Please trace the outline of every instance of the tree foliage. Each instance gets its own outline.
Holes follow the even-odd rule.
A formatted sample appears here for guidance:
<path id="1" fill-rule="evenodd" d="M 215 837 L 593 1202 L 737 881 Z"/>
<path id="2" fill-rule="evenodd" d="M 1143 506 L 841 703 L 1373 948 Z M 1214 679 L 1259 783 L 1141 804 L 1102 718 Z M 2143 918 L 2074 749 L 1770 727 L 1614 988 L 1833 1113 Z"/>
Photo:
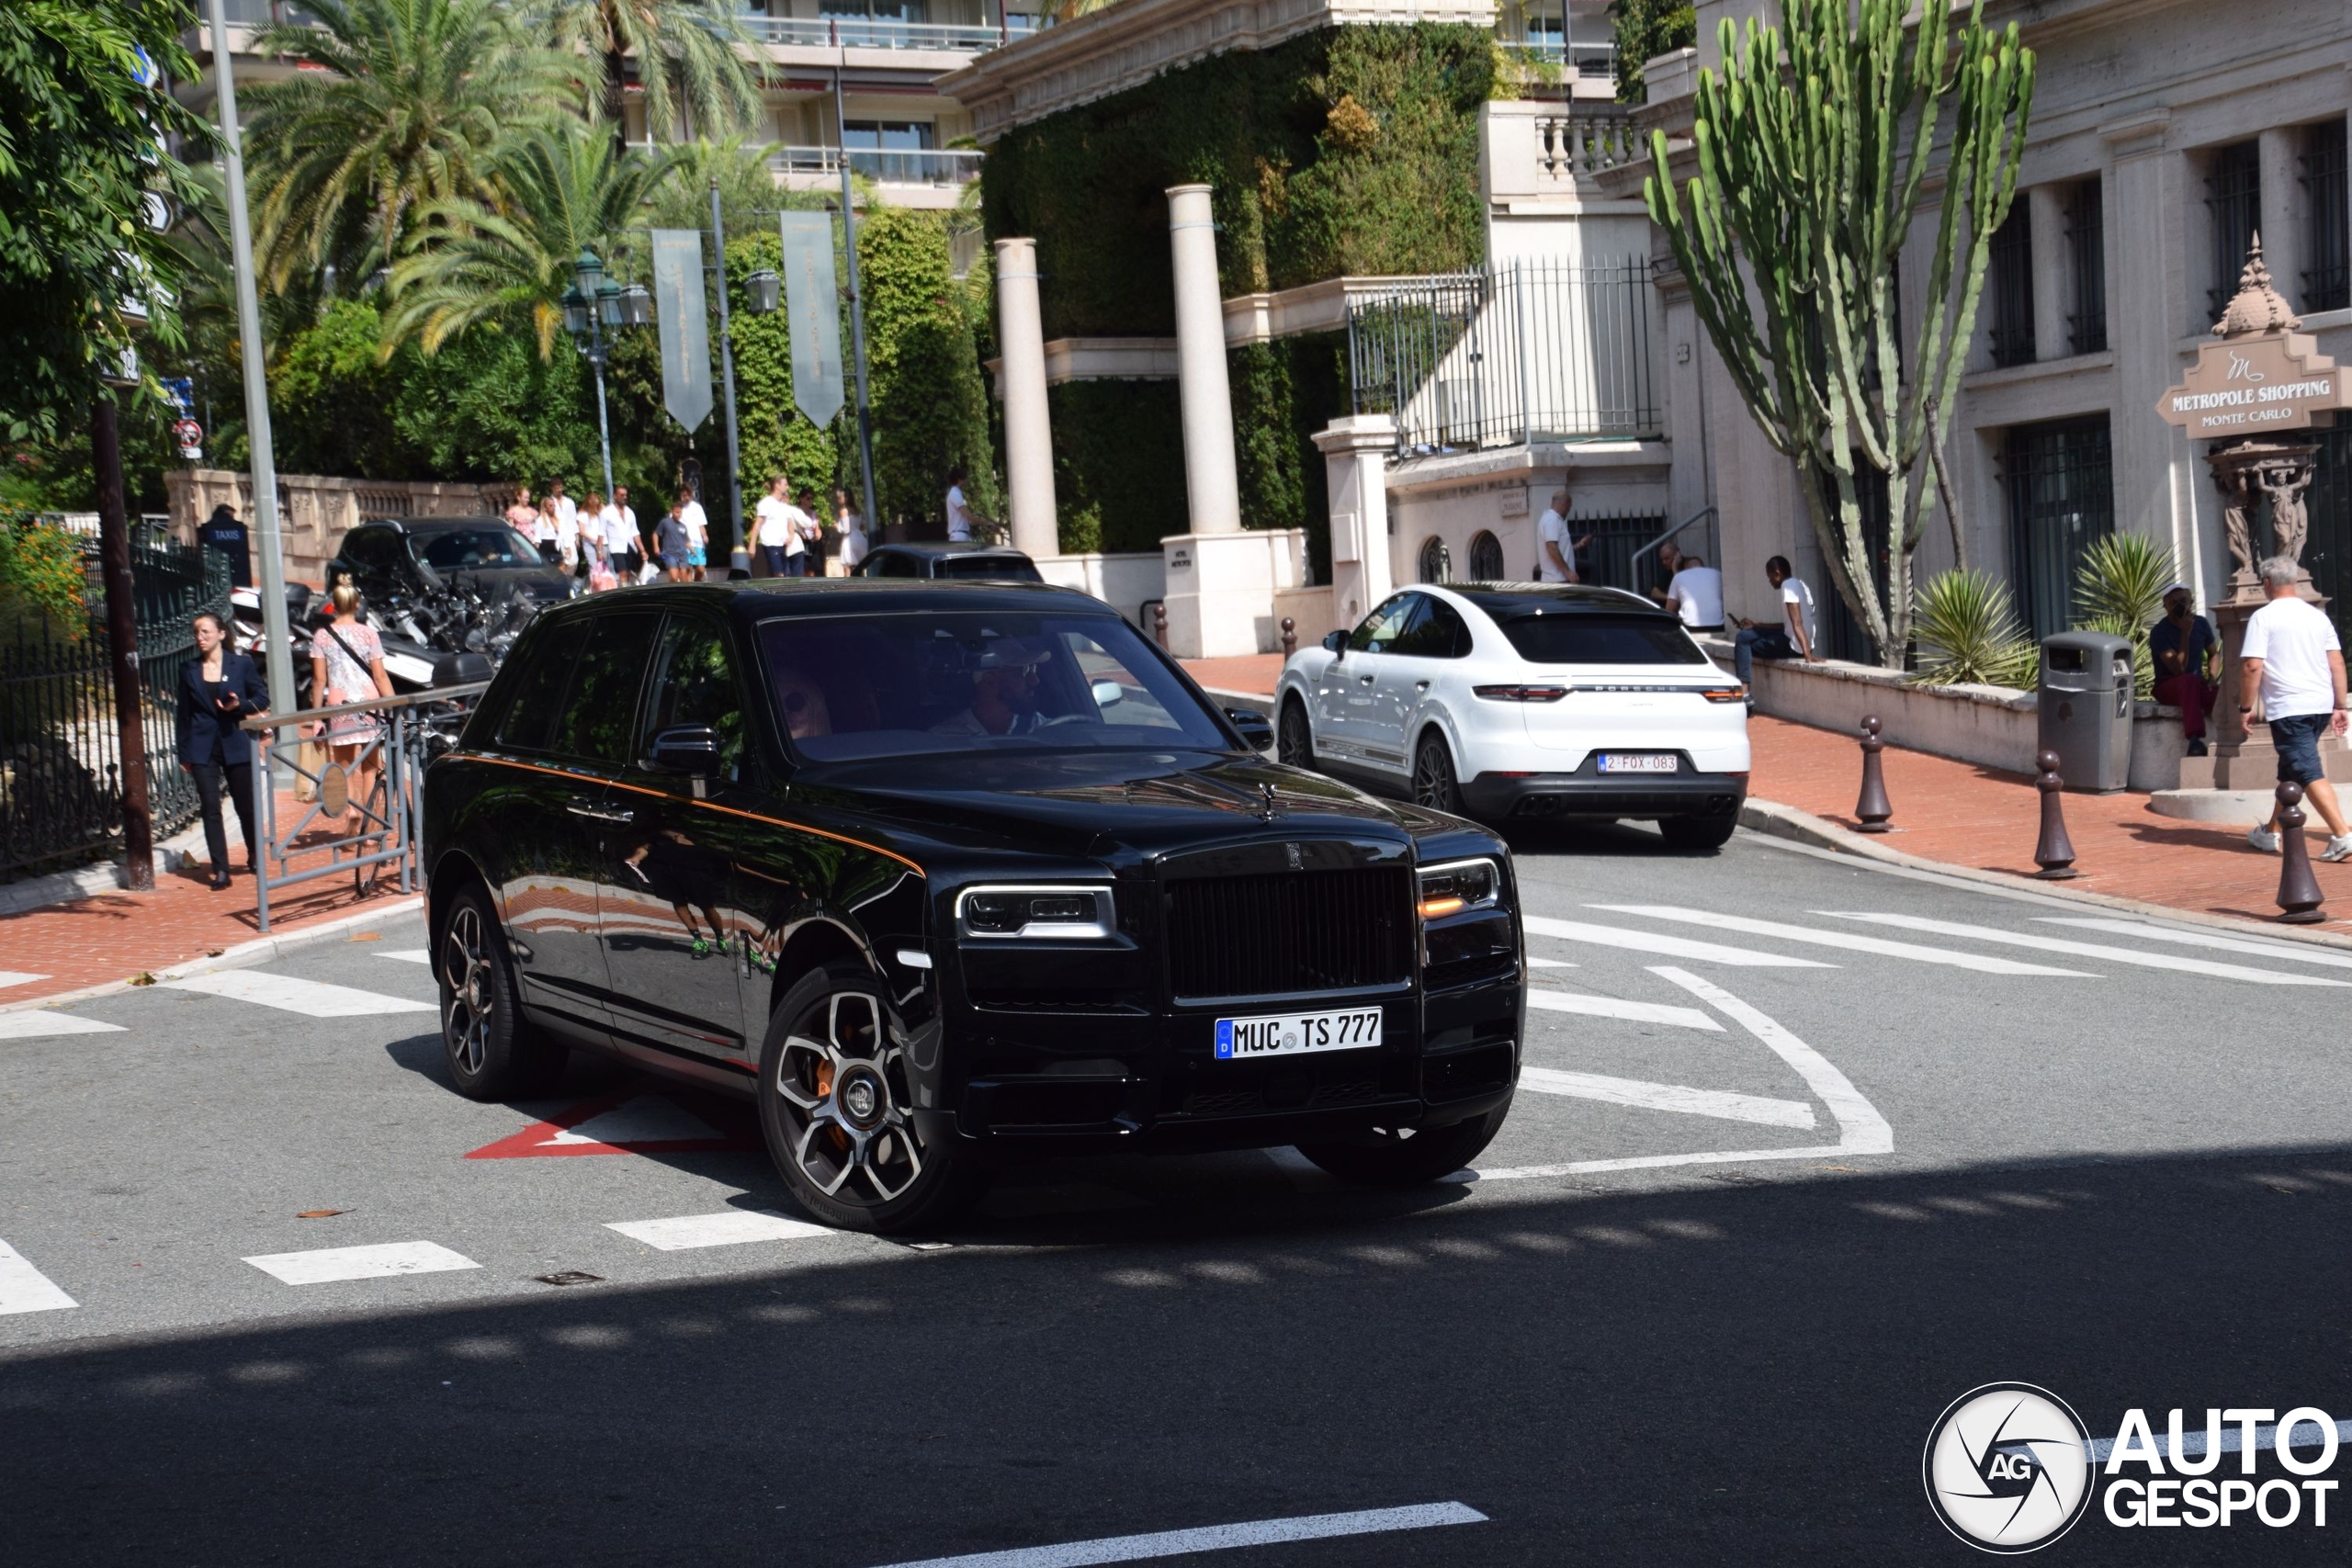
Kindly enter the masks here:
<path id="1" fill-rule="evenodd" d="M 1634 104 L 1646 101 L 1645 62 L 1669 51 L 1695 45 L 1697 26 L 1693 0 L 1611 0 L 1607 11 L 1613 24 L 1617 62 L 1618 99 Z"/>
<path id="2" fill-rule="evenodd" d="M 867 211 L 859 223 L 859 247 L 874 424 L 876 504 L 886 521 L 942 518 L 947 471 L 957 465 L 968 469 L 965 491 L 975 509 L 993 517 L 1000 508 L 1000 491 L 989 434 L 988 398 L 960 287 L 952 276 L 945 224 L 938 215 L 886 208 Z"/>
<path id="3" fill-rule="evenodd" d="M 1646 202 L 1690 284 L 1694 308 L 1740 395 L 1772 446 L 1790 457 L 1834 583 L 1887 667 L 1901 666 L 1912 623 L 1912 563 L 1925 520 L 1923 471 L 1946 429 L 1972 333 L 1991 240 L 2011 204 L 2032 95 L 2035 56 L 2020 44 L 2016 24 L 1989 32 L 1975 0 L 1955 30 L 1940 13 L 1909 28 L 1910 0 L 1781 0 L 1781 27 L 1723 24 L 1723 69 L 1700 72 L 1692 130 L 1697 173 L 1678 188 L 1664 132 L 1654 132 Z M 1912 332 L 1902 322 L 1895 276 L 1931 166 L 1942 169 Z M 1863 469 L 1884 476 L 1893 534 L 1883 564 L 1874 561 L 1864 522 Z"/>
<path id="4" fill-rule="evenodd" d="M 725 0 L 525 0 L 527 21 L 552 48 L 595 62 L 595 90 L 589 99 L 590 109 L 611 130 L 616 152 L 625 139 L 624 97 L 629 55 L 636 57 L 648 133 L 660 140 L 682 134 L 688 141 L 722 138 L 756 123 L 763 106 L 743 47 L 754 42 L 741 19 L 742 6 Z"/>

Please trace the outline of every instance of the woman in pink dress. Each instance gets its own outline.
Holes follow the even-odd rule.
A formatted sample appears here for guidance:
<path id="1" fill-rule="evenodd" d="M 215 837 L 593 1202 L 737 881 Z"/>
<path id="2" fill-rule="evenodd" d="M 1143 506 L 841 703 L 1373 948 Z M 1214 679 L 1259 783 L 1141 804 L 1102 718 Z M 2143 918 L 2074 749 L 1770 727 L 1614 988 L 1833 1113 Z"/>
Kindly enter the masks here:
<path id="1" fill-rule="evenodd" d="M 384 664 L 380 641 L 375 629 L 359 621 L 357 589 L 345 579 L 332 591 L 333 618 L 314 636 L 312 694 L 317 706 L 335 706 L 394 694 Z M 365 750 L 380 728 L 380 720 L 374 713 L 339 714 L 323 727 L 330 758 L 347 772 L 349 798 L 363 804 L 370 800 L 381 755 Z"/>

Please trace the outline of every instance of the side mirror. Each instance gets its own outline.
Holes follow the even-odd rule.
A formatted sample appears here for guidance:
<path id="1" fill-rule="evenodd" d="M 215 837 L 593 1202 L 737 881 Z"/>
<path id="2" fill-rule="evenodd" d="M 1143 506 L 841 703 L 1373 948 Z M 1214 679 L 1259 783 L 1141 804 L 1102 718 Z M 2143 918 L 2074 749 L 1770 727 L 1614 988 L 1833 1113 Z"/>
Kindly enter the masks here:
<path id="1" fill-rule="evenodd" d="M 1116 681 L 1104 680 L 1095 682 L 1091 684 L 1091 694 L 1098 708 L 1108 708 L 1123 700 L 1124 689 Z"/>
<path id="2" fill-rule="evenodd" d="M 1275 739 L 1273 726 L 1268 716 L 1247 709 L 1226 708 L 1223 713 L 1246 743 L 1255 750 L 1263 750 L 1272 746 Z"/>
<path id="3" fill-rule="evenodd" d="M 1327 650 L 1337 654 L 1344 652 L 1349 634 L 1344 630 L 1336 629 L 1327 633 L 1321 640 L 1321 646 Z"/>
<path id="4" fill-rule="evenodd" d="M 688 776 L 695 781 L 697 794 L 706 783 L 718 775 L 719 769 L 719 743 L 715 730 L 707 726 L 681 726 L 662 730 L 653 739 L 646 763 L 652 771 Z"/>

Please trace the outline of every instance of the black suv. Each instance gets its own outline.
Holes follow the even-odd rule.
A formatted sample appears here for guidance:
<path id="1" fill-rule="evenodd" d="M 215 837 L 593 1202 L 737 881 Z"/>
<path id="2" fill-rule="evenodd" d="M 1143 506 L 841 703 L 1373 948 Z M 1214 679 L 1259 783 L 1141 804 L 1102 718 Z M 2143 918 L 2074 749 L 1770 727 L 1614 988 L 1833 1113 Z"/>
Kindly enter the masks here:
<path id="1" fill-rule="evenodd" d="M 385 607 L 401 599 L 421 599 L 445 587 L 468 589 L 493 600 L 519 593 L 546 604 L 564 600 L 573 592 L 573 580 L 543 560 L 534 544 L 500 517 L 369 519 L 347 530 L 325 572 L 327 587 L 348 576 L 371 606 Z"/>
<path id="2" fill-rule="evenodd" d="M 430 764 L 423 804 L 431 938 L 449 1069 L 462 1093 L 491 1100 L 546 1087 L 576 1045 L 755 1099 L 769 1150 L 797 1201 L 830 1224 L 877 1231 L 938 1224 L 975 1196 L 1005 1151 L 1296 1147 L 1335 1175 L 1370 1182 L 1431 1181 L 1462 1168 L 1500 1126 L 1518 1079 L 1524 978 L 1512 865 L 1503 842 L 1476 826 L 1263 759 L 1264 718 L 1215 708 L 1179 667 L 1102 603 L 1063 588 L 833 579 L 657 587 L 558 606 L 532 622 L 450 752 Z"/>

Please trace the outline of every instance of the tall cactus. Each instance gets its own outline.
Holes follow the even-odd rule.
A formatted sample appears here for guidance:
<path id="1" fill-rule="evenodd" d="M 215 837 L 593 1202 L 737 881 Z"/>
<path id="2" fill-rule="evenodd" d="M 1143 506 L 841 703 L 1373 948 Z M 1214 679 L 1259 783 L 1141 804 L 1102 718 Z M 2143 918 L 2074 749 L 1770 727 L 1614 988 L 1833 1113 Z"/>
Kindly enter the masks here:
<path id="1" fill-rule="evenodd" d="M 2031 100 L 2036 62 L 2012 23 L 1997 35 L 1984 27 L 1979 0 L 1954 30 L 1946 5 L 1928 5 L 1912 28 L 1913 0 L 1780 0 L 1781 26 L 1721 24 L 1722 69 L 1699 73 L 1692 133 L 1698 173 L 1678 190 L 1664 132 L 1653 132 L 1645 200 L 1689 283 L 1695 310 L 1746 403 L 1773 447 L 1791 457 L 1836 587 L 1868 632 L 1882 664 L 1899 667 L 1911 632 L 1911 564 L 1925 524 L 1923 468 L 1946 430 L 1973 333 L 1992 235 L 2010 209 Z M 1906 342 L 1895 274 L 1932 166 L 1943 169 L 1932 247 L 1915 274 L 1927 282 Z M 1886 476 L 1891 535 L 1883 594 L 1872 568 L 1857 480 L 1865 466 Z"/>

